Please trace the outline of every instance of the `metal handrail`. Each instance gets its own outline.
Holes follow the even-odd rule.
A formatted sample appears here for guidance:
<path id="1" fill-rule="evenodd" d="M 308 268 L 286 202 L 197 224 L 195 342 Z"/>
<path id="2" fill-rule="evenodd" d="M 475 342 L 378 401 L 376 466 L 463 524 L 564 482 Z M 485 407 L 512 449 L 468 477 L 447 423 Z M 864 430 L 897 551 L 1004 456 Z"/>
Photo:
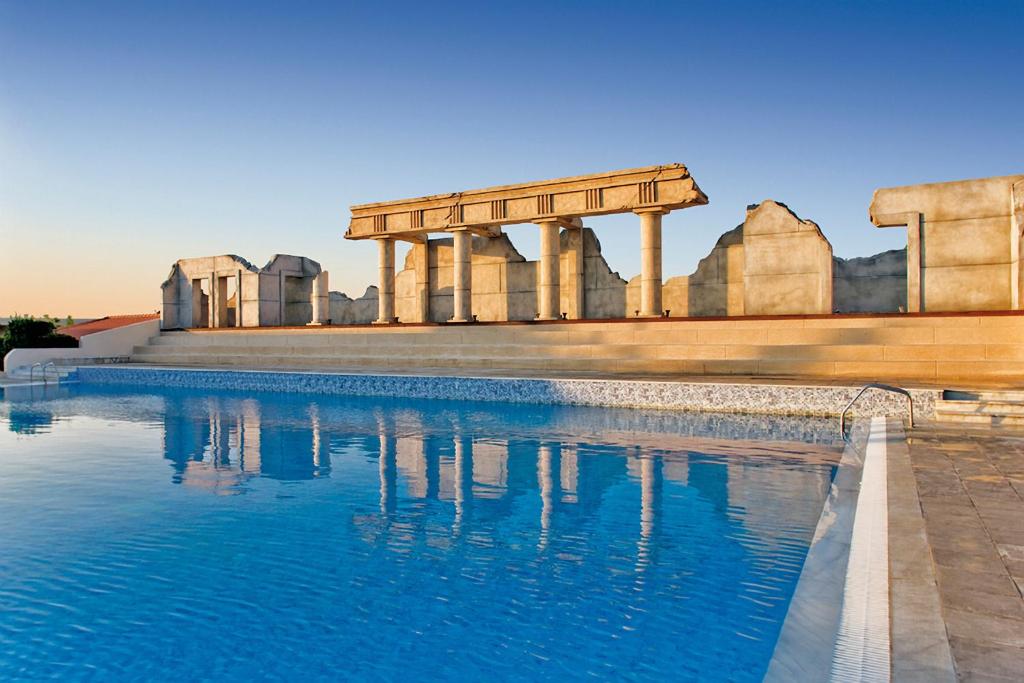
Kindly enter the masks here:
<path id="1" fill-rule="evenodd" d="M 858 399 L 869 389 L 877 389 L 899 394 L 903 395 L 908 399 L 909 407 L 909 427 L 914 428 L 914 413 L 913 398 L 909 391 L 902 388 L 880 383 L 870 383 L 863 386 L 860 390 L 848 403 L 843 410 L 840 416 L 840 432 L 843 439 L 846 440 L 846 414 Z"/>
<path id="2" fill-rule="evenodd" d="M 34 375 L 36 367 L 40 368 L 43 383 L 47 384 L 47 377 L 46 372 L 48 368 L 52 368 L 54 372 L 54 377 L 55 383 L 60 384 L 60 374 L 54 362 L 50 361 L 45 363 L 41 362 L 33 363 L 30 367 L 30 372 L 29 381 L 34 383 Z"/>

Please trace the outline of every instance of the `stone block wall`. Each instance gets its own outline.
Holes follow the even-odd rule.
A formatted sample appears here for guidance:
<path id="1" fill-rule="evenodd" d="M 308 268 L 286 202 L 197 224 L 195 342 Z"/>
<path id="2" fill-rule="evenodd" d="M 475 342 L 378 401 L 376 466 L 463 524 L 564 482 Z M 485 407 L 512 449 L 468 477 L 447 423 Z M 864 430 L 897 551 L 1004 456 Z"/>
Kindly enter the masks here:
<path id="1" fill-rule="evenodd" d="M 378 312 L 378 287 L 370 286 L 360 298 L 354 300 L 343 293 L 335 292 L 329 292 L 329 306 L 330 312 L 329 317 L 332 324 L 367 324 L 372 322 L 376 319 Z"/>
<path id="2" fill-rule="evenodd" d="M 833 311 L 839 313 L 907 311 L 906 266 L 906 249 L 888 251 L 869 257 L 846 259 L 835 257 L 833 261 Z"/>
<path id="3" fill-rule="evenodd" d="M 744 315 L 768 315 L 832 313 L 832 247 L 815 223 L 801 219 L 786 206 L 771 200 L 749 208 L 743 229 L 744 257 Z"/>
<path id="4" fill-rule="evenodd" d="M 941 311 L 1004 310 L 1020 308 L 1020 228 L 1014 213 L 1015 186 L 1024 180 L 1024 175 L 1018 175 L 878 189 L 874 194 L 869 213 L 873 223 L 881 227 L 908 226 L 908 310 Z"/>

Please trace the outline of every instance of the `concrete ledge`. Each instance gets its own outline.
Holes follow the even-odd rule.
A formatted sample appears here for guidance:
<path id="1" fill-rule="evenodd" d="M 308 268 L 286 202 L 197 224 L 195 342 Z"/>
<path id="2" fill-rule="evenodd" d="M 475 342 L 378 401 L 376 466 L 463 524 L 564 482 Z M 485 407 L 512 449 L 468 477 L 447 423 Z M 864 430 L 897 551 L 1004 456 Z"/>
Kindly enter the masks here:
<path id="1" fill-rule="evenodd" d="M 931 550 L 927 537 L 919 496 L 902 422 L 891 418 L 887 423 L 888 441 L 888 461 L 889 533 L 892 629 L 892 680 L 901 681 L 941 682 L 957 680 L 946 630 Z"/>

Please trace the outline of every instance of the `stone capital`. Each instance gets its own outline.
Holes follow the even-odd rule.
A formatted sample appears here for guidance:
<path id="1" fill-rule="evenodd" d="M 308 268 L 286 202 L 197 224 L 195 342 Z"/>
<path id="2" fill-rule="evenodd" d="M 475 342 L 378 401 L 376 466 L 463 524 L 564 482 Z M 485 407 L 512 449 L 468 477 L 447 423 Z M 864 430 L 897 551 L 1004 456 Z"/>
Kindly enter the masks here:
<path id="1" fill-rule="evenodd" d="M 645 214 L 653 214 L 664 215 L 670 213 L 670 209 L 660 206 L 653 206 L 651 207 L 642 207 L 633 209 L 633 213 L 638 215 Z"/>
<path id="2" fill-rule="evenodd" d="M 465 232 L 489 238 L 494 238 L 499 237 L 502 233 L 501 226 L 460 225 L 447 228 L 444 229 L 444 232 L 453 233 Z"/>
<path id="3" fill-rule="evenodd" d="M 531 223 L 538 226 L 555 223 L 564 228 L 577 228 L 582 227 L 582 221 L 578 218 L 557 216 L 534 219 Z"/>

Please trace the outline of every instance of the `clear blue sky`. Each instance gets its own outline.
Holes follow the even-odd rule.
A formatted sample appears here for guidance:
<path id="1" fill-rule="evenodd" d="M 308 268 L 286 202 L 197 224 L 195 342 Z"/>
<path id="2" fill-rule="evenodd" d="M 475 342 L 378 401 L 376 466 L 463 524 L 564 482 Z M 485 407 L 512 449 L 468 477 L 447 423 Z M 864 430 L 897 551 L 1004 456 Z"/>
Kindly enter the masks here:
<path id="1" fill-rule="evenodd" d="M 350 204 L 675 161 L 687 164 L 712 204 L 665 218 L 665 276 L 690 273 L 720 233 L 742 221 L 745 205 L 772 197 L 820 224 L 840 256 L 864 255 L 905 245 L 903 231 L 875 229 L 866 218 L 872 190 L 885 186 L 1024 172 L 1024 2 L 855 3 L 523 2 L 505 5 L 377 2 L 354 8 L 335 3 L 0 2 L 0 316 L 14 311 L 81 316 L 156 309 L 160 284 L 175 258 L 235 252 L 261 265 L 275 252 L 309 255 L 331 272 L 332 288 L 356 295 L 376 280 L 374 245 L 342 240 Z M 636 218 L 622 215 L 593 221 L 612 266 L 628 278 L 640 270 Z M 508 230 L 526 256 L 537 254 L 537 232 L 524 226 Z"/>

